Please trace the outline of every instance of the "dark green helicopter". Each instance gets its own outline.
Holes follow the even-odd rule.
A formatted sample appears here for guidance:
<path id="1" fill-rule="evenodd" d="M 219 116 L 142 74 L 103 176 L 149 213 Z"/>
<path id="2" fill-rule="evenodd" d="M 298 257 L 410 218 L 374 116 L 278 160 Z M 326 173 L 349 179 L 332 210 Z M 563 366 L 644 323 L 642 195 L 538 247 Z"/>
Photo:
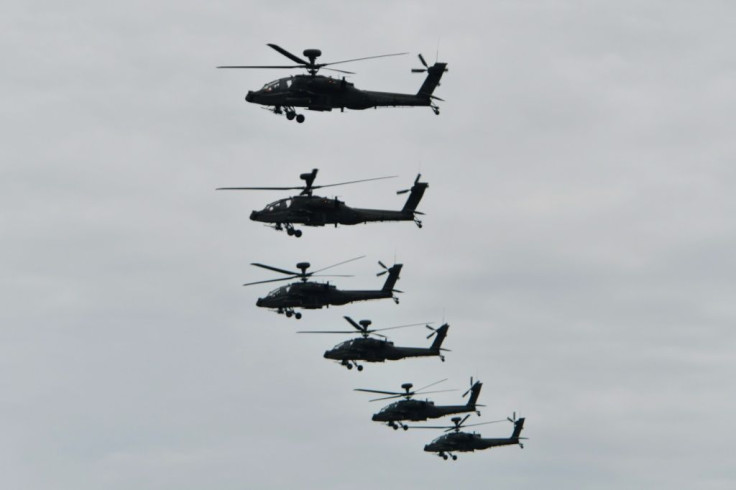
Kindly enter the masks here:
<path id="1" fill-rule="evenodd" d="M 358 257 L 311 272 L 305 272 L 311 265 L 307 262 L 301 262 L 296 265 L 300 272 L 286 270 L 259 263 L 252 263 L 252 265 L 279 273 L 289 275 L 287 277 L 247 283 L 243 286 L 295 279 L 301 280 L 275 289 L 262 298 L 258 298 L 255 306 L 274 309 L 280 314 L 284 314 L 288 317 L 294 316 L 299 320 L 302 316 L 301 312 L 296 312 L 294 308 L 311 309 L 319 309 L 326 306 L 335 305 L 343 305 L 351 302 L 392 298 L 397 305 L 400 301 L 393 293 L 402 291 L 395 290 L 394 286 L 399 277 L 403 264 L 396 264 L 389 268 L 379 261 L 379 265 L 384 269 L 376 275 L 389 274 L 382 288 L 378 290 L 341 290 L 328 283 L 313 282 L 307 280 L 318 273 L 339 265 L 359 259 L 364 257 Z M 343 275 L 331 275 L 335 277 L 348 277 Z"/>
<path id="2" fill-rule="evenodd" d="M 313 185 L 318 169 L 314 169 L 309 173 L 301 173 L 299 178 L 305 181 L 305 186 L 283 187 L 234 187 L 220 188 L 216 190 L 301 190 L 299 195 L 273 202 L 260 211 L 252 211 L 249 219 L 268 224 L 278 231 L 285 230 L 289 236 L 301 237 L 302 231 L 294 228 L 294 224 L 301 224 L 306 226 L 345 225 L 384 221 L 412 221 L 421 229 L 422 223 L 416 216 L 423 214 L 416 209 L 428 185 L 419 181 L 421 174 L 417 176 L 411 188 L 397 191 L 397 195 L 409 192 L 409 196 L 401 210 L 391 210 L 352 208 L 339 199 L 314 196 L 313 190 L 323 188 L 390 178 L 395 176 L 373 178 L 318 186 Z"/>
<path id="3" fill-rule="evenodd" d="M 428 340 L 435 334 L 436 338 L 428 348 L 414 347 L 404 347 L 396 346 L 383 335 L 374 332 L 406 327 L 411 325 L 405 325 L 380 329 L 368 329 L 371 324 L 371 320 L 362 320 L 357 323 L 349 317 L 344 317 L 362 336 L 341 343 L 324 353 L 325 358 L 335 360 L 350 370 L 354 365 L 359 372 L 364 368 L 355 361 L 376 362 L 384 362 L 388 360 L 398 360 L 413 357 L 419 357 L 438 356 L 444 363 L 444 356 L 440 352 L 448 350 L 441 347 L 450 325 L 446 324 L 435 330 L 427 324 L 425 327 L 433 331 L 427 336 Z M 298 333 L 321 333 L 340 334 L 353 333 L 353 331 L 302 331 Z M 372 338 L 371 334 L 382 338 Z"/>
<path id="4" fill-rule="evenodd" d="M 515 425 L 510 438 L 482 438 L 479 434 L 460 431 L 470 414 L 463 418 L 457 417 L 452 418 L 453 426 L 409 426 L 414 428 L 435 429 L 446 429 L 447 433 L 435 439 L 424 447 L 425 452 L 435 452 L 446 461 L 450 456 L 454 461 L 458 458 L 452 452 L 471 452 L 501 446 L 518 445 L 523 449 L 523 445 L 520 441 L 527 438 L 519 437 L 524 425 L 525 418 L 516 419 L 516 413 L 513 418 L 506 418 Z M 464 427 L 484 425 L 503 421 L 504 420 L 473 424 L 468 424 Z"/>
<path id="5" fill-rule="evenodd" d="M 330 111 L 334 109 L 353 109 L 358 110 L 376 107 L 418 106 L 429 106 L 437 116 L 440 108 L 432 101 L 441 99 L 432 95 L 446 69 L 448 64 L 436 62 L 430 67 L 420 53 L 419 58 L 424 67 L 412 69 L 414 73 L 427 72 L 427 77 L 417 93 L 411 94 L 369 91 L 355 88 L 354 84 L 346 81 L 344 76 L 341 80 L 316 74 L 320 69 L 327 66 L 363 60 L 402 55 L 408 53 L 398 53 L 366 57 L 327 63 L 316 63 L 315 60 L 323 53 L 318 49 L 307 49 L 302 53 L 309 61 L 303 59 L 274 44 L 270 43 L 266 45 L 298 64 L 282 66 L 220 66 L 216 68 L 257 69 L 282 69 L 305 68 L 309 74 L 282 78 L 268 83 L 260 90 L 247 92 L 245 101 L 266 106 L 275 114 L 284 114 L 289 121 L 295 119 L 299 124 L 305 121 L 305 115 L 296 113 L 296 108 L 301 107 L 314 111 Z M 331 68 L 324 69 L 347 74 L 355 74 L 352 72 Z"/>
<path id="6" fill-rule="evenodd" d="M 427 385 L 412 392 L 413 383 L 405 383 L 401 385 L 405 392 L 396 392 L 367 389 L 354 389 L 357 391 L 390 395 L 385 397 L 377 398 L 369 401 L 376 401 L 397 398 L 405 398 L 388 405 L 372 416 L 373 421 L 384 422 L 395 430 L 400 427 L 406 430 L 410 427 L 400 421 L 422 421 L 432 418 L 437 418 L 452 414 L 468 412 L 476 412 L 479 416 L 477 401 L 483 384 L 477 380 L 474 384 L 471 377 L 471 386 L 462 396 L 471 395 L 467 403 L 463 405 L 437 405 L 431 400 L 414 400 L 413 396 L 419 394 L 437 393 L 452 390 L 422 391 L 428 388 L 442 382 L 446 379 Z"/>

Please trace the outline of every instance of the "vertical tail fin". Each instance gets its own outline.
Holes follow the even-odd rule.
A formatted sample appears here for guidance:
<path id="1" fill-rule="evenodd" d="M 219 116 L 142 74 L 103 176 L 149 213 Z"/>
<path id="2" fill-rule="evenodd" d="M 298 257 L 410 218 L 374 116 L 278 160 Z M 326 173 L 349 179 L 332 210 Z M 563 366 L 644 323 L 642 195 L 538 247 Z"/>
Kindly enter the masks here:
<path id="1" fill-rule="evenodd" d="M 518 439 L 523 428 L 524 424 L 525 418 L 522 417 L 514 422 L 514 430 L 511 436 L 512 439 Z"/>
<path id="2" fill-rule="evenodd" d="M 430 349 L 439 353 L 442 344 L 446 336 L 449 329 L 449 324 L 445 324 L 436 330 L 436 337 L 432 344 L 431 343 Z"/>
<path id="3" fill-rule="evenodd" d="M 383 291 L 388 292 L 392 292 L 396 283 L 399 278 L 399 274 L 404 264 L 396 264 L 388 269 L 388 276 L 382 288 Z"/>
<path id="4" fill-rule="evenodd" d="M 412 187 L 411 187 L 409 196 L 402 210 L 404 212 L 414 212 L 423 196 L 428 184 L 424 182 L 418 182 L 422 174 L 418 174 Z M 406 192 L 406 190 L 402 191 L 399 191 L 399 193 Z"/>
<path id="5" fill-rule="evenodd" d="M 471 386 L 471 394 L 469 399 L 467 403 L 468 408 L 474 410 L 482 387 L 482 383 L 478 381 Z"/>
<path id="6" fill-rule="evenodd" d="M 417 94 L 418 96 L 429 97 L 432 95 L 435 89 L 439 84 L 443 74 L 447 71 L 447 63 L 436 63 L 425 70 L 420 71 L 427 71 L 427 76 Z"/>

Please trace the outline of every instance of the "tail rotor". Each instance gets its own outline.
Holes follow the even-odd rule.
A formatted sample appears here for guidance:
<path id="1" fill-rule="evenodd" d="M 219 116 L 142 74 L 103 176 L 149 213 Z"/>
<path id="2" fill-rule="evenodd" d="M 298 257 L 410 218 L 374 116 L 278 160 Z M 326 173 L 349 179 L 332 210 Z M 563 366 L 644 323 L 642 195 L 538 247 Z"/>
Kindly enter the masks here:
<path id="1" fill-rule="evenodd" d="M 415 68 L 411 69 L 412 74 L 413 73 L 420 73 L 427 72 L 429 68 L 429 66 L 426 62 L 422 54 L 418 54 L 418 57 L 421 63 L 424 67 L 425 68 Z"/>
<path id="2" fill-rule="evenodd" d="M 378 263 L 379 265 L 383 270 L 375 275 L 379 277 L 389 272 L 389 268 L 381 261 L 379 259 Z"/>
<path id="3" fill-rule="evenodd" d="M 471 375 L 470 380 L 470 387 L 467 391 L 462 394 L 462 397 L 465 397 L 472 391 L 474 383 L 473 381 L 473 377 Z"/>

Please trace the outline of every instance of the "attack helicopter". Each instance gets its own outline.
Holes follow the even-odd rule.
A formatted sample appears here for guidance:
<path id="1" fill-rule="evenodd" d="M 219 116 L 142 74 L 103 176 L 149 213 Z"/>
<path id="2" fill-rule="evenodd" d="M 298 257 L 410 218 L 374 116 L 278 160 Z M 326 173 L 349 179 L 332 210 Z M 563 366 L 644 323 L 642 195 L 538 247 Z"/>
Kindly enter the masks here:
<path id="1" fill-rule="evenodd" d="M 422 223 L 416 216 L 423 214 L 416 209 L 428 185 L 419 181 L 421 174 L 417 176 L 411 188 L 397 191 L 397 195 L 409 192 L 409 196 L 401 210 L 388 210 L 353 208 L 336 198 L 332 199 L 313 195 L 314 189 L 385 179 L 394 177 L 382 177 L 323 185 L 313 186 L 318 170 L 314 168 L 311 172 L 300 174 L 300 179 L 304 180 L 305 185 L 290 187 L 223 187 L 215 190 L 301 190 L 299 195 L 273 202 L 260 211 L 251 211 L 250 220 L 266 223 L 278 231 L 285 230 L 289 236 L 302 237 L 302 231 L 294 228 L 294 224 L 301 224 L 306 226 L 345 225 L 382 221 L 413 221 L 421 229 Z"/>
<path id="2" fill-rule="evenodd" d="M 326 111 L 350 109 L 358 110 L 370 108 L 408 106 L 428 106 L 439 116 L 439 108 L 434 101 L 442 99 L 433 95 L 434 90 L 439 84 L 441 77 L 447 70 L 447 63 L 436 62 L 430 67 L 420 53 L 419 59 L 424 67 L 411 69 L 413 73 L 427 73 L 427 77 L 416 94 L 409 94 L 371 91 L 357 89 L 354 84 L 345 80 L 344 76 L 340 79 L 318 75 L 321 68 L 345 74 L 354 74 L 353 72 L 325 67 L 338 64 L 371 59 L 403 55 L 408 53 L 397 53 L 359 58 L 327 63 L 316 63 L 316 59 L 323 53 L 318 49 L 307 49 L 302 52 L 308 61 L 293 54 L 278 45 L 269 42 L 268 46 L 297 64 L 275 66 L 271 65 L 261 66 L 217 66 L 221 69 L 286 69 L 305 68 L 309 75 L 297 75 L 279 79 L 265 84 L 261 90 L 249 91 L 245 97 L 246 101 L 264 106 L 270 111 L 278 115 L 285 114 L 287 119 L 303 123 L 306 117 L 295 110 L 299 107 L 314 111 Z"/>
<path id="3" fill-rule="evenodd" d="M 379 329 L 368 329 L 371 324 L 371 320 L 361 320 L 357 322 L 345 315 L 344 319 L 353 326 L 362 336 L 342 342 L 324 353 L 324 358 L 338 361 L 349 370 L 355 366 L 359 372 L 363 370 L 363 366 L 355 361 L 376 362 L 384 362 L 388 360 L 398 360 L 413 357 L 439 356 L 444 363 L 444 356 L 440 352 L 448 350 L 441 347 L 449 328 L 449 324 L 444 324 L 436 330 L 428 325 L 424 325 L 432 331 L 427 337 L 428 339 L 435 335 L 437 336 L 428 348 L 410 347 L 402 347 L 396 346 L 383 335 L 375 332 L 397 328 L 402 328 L 409 325 Z M 319 333 L 340 334 L 353 333 L 353 331 L 301 331 L 297 333 Z M 381 337 L 382 339 L 372 338 L 371 335 Z"/>
<path id="4" fill-rule="evenodd" d="M 413 383 L 405 383 L 401 385 L 405 392 L 396 392 L 359 388 L 355 391 L 390 395 L 385 397 L 377 398 L 369 401 L 376 401 L 397 398 L 405 398 L 388 405 L 372 416 L 373 421 L 385 422 L 388 426 L 396 430 L 400 427 L 406 430 L 410 427 L 400 421 L 422 421 L 432 418 L 437 418 L 452 414 L 468 412 L 475 412 L 480 415 L 476 408 L 482 405 L 476 404 L 483 384 L 479 381 L 473 382 L 471 377 L 470 388 L 461 396 L 466 397 L 470 392 L 471 396 L 465 405 L 437 405 L 431 400 L 414 400 L 413 395 L 435 393 L 451 390 L 429 391 L 422 391 L 443 381 L 442 380 L 412 391 Z"/>
<path id="5" fill-rule="evenodd" d="M 362 256 L 345 261 L 311 272 L 306 271 L 311 265 L 307 262 L 300 262 L 295 265 L 300 272 L 286 270 L 259 263 L 252 263 L 251 265 L 287 275 L 288 277 L 245 283 L 244 286 L 295 279 L 300 280 L 269 292 L 265 297 L 257 299 L 256 306 L 265 308 L 274 309 L 280 314 L 284 314 L 288 317 L 294 316 L 298 320 L 303 315 L 294 308 L 311 309 L 319 309 L 326 306 L 335 305 L 343 305 L 352 302 L 379 299 L 392 298 L 397 305 L 400 300 L 393 294 L 402 292 L 393 288 L 399 277 L 403 264 L 396 264 L 389 268 L 379 261 L 379 265 L 384 269 L 376 275 L 389 274 L 382 288 L 378 290 L 339 290 L 332 284 L 308 281 L 309 278 L 322 271 L 362 258 Z M 331 275 L 335 277 L 349 277 L 342 275 Z"/>
<path id="6" fill-rule="evenodd" d="M 520 441 L 527 438 L 519 437 L 524 425 L 525 418 L 516 419 L 516 414 L 512 417 L 506 419 L 514 424 L 514 430 L 509 438 L 482 438 L 480 434 L 459 431 L 463 427 L 477 426 L 504 421 L 496 421 L 474 424 L 463 425 L 470 413 L 463 418 L 457 417 L 452 418 L 453 426 L 410 426 L 415 428 L 438 429 L 445 429 L 447 433 L 435 439 L 424 447 L 425 452 L 435 452 L 446 461 L 450 456 L 453 460 L 457 460 L 457 456 L 452 452 L 471 452 L 499 446 L 518 445 L 523 449 L 523 445 Z"/>

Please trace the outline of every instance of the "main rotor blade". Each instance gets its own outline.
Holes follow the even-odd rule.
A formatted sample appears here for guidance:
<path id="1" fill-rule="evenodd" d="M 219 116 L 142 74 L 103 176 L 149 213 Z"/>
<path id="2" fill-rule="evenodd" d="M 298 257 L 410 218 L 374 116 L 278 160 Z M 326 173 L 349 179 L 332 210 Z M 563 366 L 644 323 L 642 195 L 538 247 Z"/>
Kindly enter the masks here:
<path id="1" fill-rule="evenodd" d="M 458 391 L 457 389 L 448 389 L 444 390 L 436 390 L 428 391 L 424 392 L 419 390 L 412 392 L 413 394 L 417 395 L 422 394 L 420 395 L 439 393 L 445 392 Z"/>
<path id="2" fill-rule="evenodd" d="M 387 54 L 360 58 L 344 60 L 340 61 L 325 63 L 319 64 L 318 66 L 322 67 L 331 65 L 351 62 L 372 59 L 404 55 L 408 54 L 406 51 L 401 53 Z"/>
<path id="3" fill-rule="evenodd" d="M 351 318 L 347 316 L 344 316 L 344 319 L 348 321 L 354 328 L 361 332 L 364 332 L 365 330 L 362 326 L 356 322 Z"/>
<path id="4" fill-rule="evenodd" d="M 374 393 L 392 395 L 404 395 L 404 393 L 400 393 L 396 392 L 379 390 L 365 389 L 354 389 L 354 391 L 359 391 L 363 392 Z"/>
<path id="5" fill-rule="evenodd" d="M 333 184 L 314 186 L 312 186 L 312 189 L 316 189 L 336 186 L 357 183 L 371 181 L 386 179 L 395 178 L 398 176 L 394 175 L 392 176 L 387 176 L 374 178 L 364 179 L 352 181 L 344 182 Z"/>
<path id="6" fill-rule="evenodd" d="M 423 390 L 427 388 L 443 382 L 447 380 L 447 378 L 440 380 L 432 383 L 423 387 L 416 389 L 415 392 L 417 392 Z"/>
<path id="7" fill-rule="evenodd" d="M 345 74 L 348 74 L 353 75 L 357 73 L 349 71 L 330 68 L 323 68 L 326 70 L 337 72 Z"/>
<path id="8" fill-rule="evenodd" d="M 502 420 L 498 420 L 480 423 L 470 424 L 465 425 L 462 427 L 471 427 L 475 426 L 486 425 L 501 422 L 505 422 L 506 420 L 504 419 Z"/>
<path id="9" fill-rule="evenodd" d="M 302 190 L 306 188 L 305 186 L 300 186 L 298 187 L 226 187 L 218 188 L 215 190 Z"/>
<path id="10" fill-rule="evenodd" d="M 363 258 L 366 256 L 364 255 L 362 256 L 357 257 L 338 263 L 334 264 L 330 266 L 314 271 L 308 275 L 311 275 L 337 266 Z"/>
<path id="11" fill-rule="evenodd" d="M 404 394 L 399 394 L 390 396 L 373 399 L 369 400 L 370 402 L 386 400 L 390 399 L 399 398 L 410 396 L 412 395 L 410 394 L 402 393 Z"/>
<path id="12" fill-rule="evenodd" d="M 378 331 L 382 331 L 396 329 L 411 327 L 416 326 L 423 325 L 426 323 L 425 322 L 419 323 L 418 323 L 402 325 L 370 330 L 374 332 Z"/>
<path id="13" fill-rule="evenodd" d="M 422 54 L 420 54 L 422 53 L 418 54 L 420 61 L 424 66 L 426 68 L 428 68 L 428 65 L 425 60 Z"/>
<path id="14" fill-rule="evenodd" d="M 296 333 L 318 333 L 337 334 L 355 334 L 355 332 L 353 331 L 299 331 Z"/>
<path id="15" fill-rule="evenodd" d="M 337 275 L 339 274 L 328 274 L 330 275 L 318 274 L 314 275 L 313 273 L 308 273 L 306 274 L 310 277 L 354 277 L 354 275 L 349 275 L 343 274 Z"/>
<path id="16" fill-rule="evenodd" d="M 293 275 L 297 277 L 302 275 L 299 272 L 289 271 L 271 266 L 263 264 L 257 263 L 251 263 L 251 265 L 259 267 L 284 274 L 291 275 Z"/>
<path id="17" fill-rule="evenodd" d="M 282 278 L 267 280 L 259 281 L 247 283 L 243 284 L 243 286 L 247 286 L 252 285 L 267 283 L 283 281 L 290 280 L 300 276 L 293 276 L 291 277 Z"/>
<path id="18" fill-rule="evenodd" d="M 283 69 L 304 68 L 300 65 L 285 65 L 281 66 L 277 65 L 226 65 L 224 66 L 218 66 L 215 68 L 222 69 Z"/>
<path id="19" fill-rule="evenodd" d="M 275 44 L 267 43 L 267 47 L 268 46 L 295 62 L 304 65 L 309 65 L 308 62 L 294 55 L 283 48 Z"/>
<path id="20" fill-rule="evenodd" d="M 412 428 L 423 429 L 454 429 L 454 426 L 450 427 L 451 426 L 418 426 L 410 425 L 406 427 Z"/>
<path id="21" fill-rule="evenodd" d="M 305 186 L 294 186 L 292 187 L 224 187 L 218 188 L 215 190 L 303 190 L 308 188 Z M 311 186 L 311 189 L 316 189 L 335 186 L 378 180 L 394 178 L 398 176 L 385 176 L 383 177 L 371 178 L 333 184 L 315 186 Z"/>

